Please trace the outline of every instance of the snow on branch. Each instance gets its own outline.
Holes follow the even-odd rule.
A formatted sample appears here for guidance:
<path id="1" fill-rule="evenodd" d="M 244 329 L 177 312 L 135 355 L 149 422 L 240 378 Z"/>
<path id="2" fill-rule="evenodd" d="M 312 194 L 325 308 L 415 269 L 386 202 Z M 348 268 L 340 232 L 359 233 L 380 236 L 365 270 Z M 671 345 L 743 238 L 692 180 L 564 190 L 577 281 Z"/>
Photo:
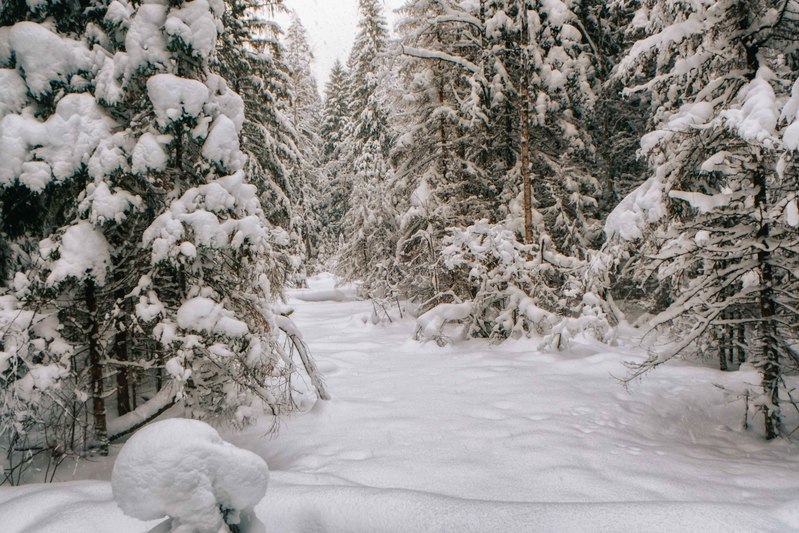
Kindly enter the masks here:
<path id="1" fill-rule="evenodd" d="M 465 59 L 442 52 L 423 49 L 405 46 L 403 44 L 402 49 L 402 54 L 409 56 L 424 59 L 435 59 L 448 62 L 459 65 L 469 71 L 482 77 L 482 71 L 477 65 Z"/>

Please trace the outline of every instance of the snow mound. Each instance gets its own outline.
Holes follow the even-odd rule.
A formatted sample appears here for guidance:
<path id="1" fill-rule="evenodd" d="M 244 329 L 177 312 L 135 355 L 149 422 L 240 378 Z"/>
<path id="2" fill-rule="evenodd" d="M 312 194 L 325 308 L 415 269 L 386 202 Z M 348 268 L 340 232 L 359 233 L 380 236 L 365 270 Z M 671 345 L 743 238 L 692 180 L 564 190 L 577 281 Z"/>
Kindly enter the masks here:
<path id="1" fill-rule="evenodd" d="M 325 301 L 336 302 L 345 302 L 356 301 L 359 299 L 354 288 L 351 288 L 343 290 L 334 288 L 335 289 L 303 290 L 296 290 L 291 294 L 297 299 L 306 302 L 321 302 Z"/>
<path id="2" fill-rule="evenodd" d="M 185 533 L 217 533 L 224 524 L 256 523 L 252 509 L 265 495 L 269 476 L 267 465 L 261 458 L 251 452 L 240 449 L 224 441 L 215 429 L 200 421 L 184 419 L 169 419 L 149 425 L 136 433 L 121 450 L 114 466 L 112 477 L 112 488 L 114 499 L 125 514 L 145 521 L 168 516 L 172 518 L 171 531 Z"/>
<path id="3" fill-rule="evenodd" d="M 156 522 L 145 522 L 123 515 L 113 501 L 110 483 L 90 480 L 64 483 L 32 484 L 20 487 L 0 487 L 0 527 L 4 533 L 98 533 L 102 532 L 127 533 L 142 533 L 155 526 Z"/>

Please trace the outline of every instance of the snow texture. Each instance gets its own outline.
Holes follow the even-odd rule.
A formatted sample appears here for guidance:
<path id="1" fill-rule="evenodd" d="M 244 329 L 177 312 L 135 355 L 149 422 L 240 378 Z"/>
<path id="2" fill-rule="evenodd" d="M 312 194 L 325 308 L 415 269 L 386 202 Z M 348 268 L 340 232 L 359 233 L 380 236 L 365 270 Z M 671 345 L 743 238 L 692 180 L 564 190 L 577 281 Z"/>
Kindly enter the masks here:
<path id="1" fill-rule="evenodd" d="M 666 121 L 664 126 L 659 129 L 645 135 L 641 139 L 641 150 L 643 154 L 649 154 L 655 147 L 671 139 L 675 134 L 687 131 L 693 127 L 703 124 L 712 117 L 714 109 L 712 104 L 707 102 L 698 102 L 684 105 Z"/>
<path id="2" fill-rule="evenodd" d="M 153 2 L 141 4 L 131 22 L 126 35 L 125 42 L 127 55 L 125 59 L 125 78 L 128 79 L 140 69 L 148 65 L 165 66 L 169 65 L 170 55 L 167 50 L 165 38 L 161 30 L 165 22 L 167 9 L 165 5 Z"/>
<path id="3" fill-rule="evenodd" d="M 799 150 L 799 79 L 797 79 L 792 88 L 791 94 L 790 98 L 783 108 L 780 118 L 788 124 L 783 133 L 783 145 L 785 149 L 794 151 Z"/>
<path id="4" fill-rule="evenodd" d="M 420 340 L 425 340 L 436 339 L 442 335 L 442 329 L 446 323 L 451 322 L 464 320 L 469 317 L 472 310 L 472 306 L 471 302 L 467 302 L 456 304 L 441 304 L 431 309 L 417 318 L 416 325 L 416 338 Z"/>
<path id="5" fill-rule="evenodd" d="M 62 181 L 74 175 L 84 165 L 92 166 L 94 153 L 103 140 L 112 137 L 113 122 L 96 103 L 94 98 L 87 94 L 68 94 L 58 102 L 55 113 L 42 123 L 26 110 L 21 115 L 9 114 L 0 120 L 0 184 L 13 182 L 16 178 L 34 191 L 41 191 L 51 180 Z M 32 157 L 49 166 L 51 171 L 46 172 L 44 167 L 38 164 L 34 169 L 23 166 Z"/>
<path id="6" fill-rule="evenodd" d="M 742 139 L 772 146 L 776 134 L 775 130 L 779 117 L 776 96 L 768 79 L 774 76 L 772 72 L 763 67 L 759 69 L 756 77 L 744 90 L 744 102 L 740 109 L 730 109 L 721 114 L 722 118 L 726 119 L 728 127 L 735 129 Z"/>
<path id="7" fill-rule="evenodd" d="M 0 85 L 3 89 L 0 93 L 0 119 L 11 113 L 19 113 L 24 106 L 27 100 L 27 87 L 23 78 L 14 69 L 0 69 Z"/>
<path id="8" fill-rule="evenodd" d="M 260 215 L 260 204 L 258 200 L 256 187 L 246 182 L 244 173 L 240 171 L 189 190 L 180 198 L 171 203 L 169 211 L 159 216 L 144 233 L 143 239 L 145 244 L 152 245 L 152 259 L 153 263 L 172 258 L 187 251 L 185 247 L 181 251 L 186 233 L 186 228 L 190 228 L 194 239 L 193 246 L 201 245 L 211 248 L 224 248 L 229 246 L 237 250 L 247 242 L 256 245 L 266 240 L 268 236 Z M 239 209 L 242 218 L 225 218 L 235 206 Z"/>
<path id="9" fill-rule="evenodd" d="M 225 80 L 221 77 L 215 74 L 210 74 L 205 82 L 211 94 L 209 101 L 205 106 L 205 113 L 211 116 L 223 115 L 232 120 L 235 125 L 237 133 L 241 131 L 245 119 L 244 110 L 244 104 L 242 98 L 234 91 L 229 89 Z"/>
<path id="10" fill-rule="evenodd" d="M 94 224 L 101 224 L 105 222 L 112 222 L 121 223 L 126 217 L 126 212 L 133 207 L 137 208 L 141 206 L 141 198 L 130 193 L 116 188 L 112 191 L 104 181 L 96 184 L 90 184 L 86 190 L 86 198 L 80 203 L 80 211 L 89 213 L 88 220 Z"/>
<path id="11" fill-rule="evenodd" d="M 138 140 L 133 150 L 131 158 L 132 158 L 131 167 L 132 172 L 139 174 L 144 174 L 150 171 L 160 171 L 166 168 L 168 161 L 168 156 L 163 146 L 170 140 L 165 136 L 157 136 L 150 133 L 144 133 Z"/>
<path id="12" fill-rule="evenodd" d="M 184 3 L 180 9 L 171 9 L 164 25 L 165 32 L 172 40 L 176 39 L 190 48 L 193 53 L 204 61 L 208 60 L 216 45 L 218 27 L 208 4 L 207 0 L 194 0 Z"/>
<path id="13" fill-rule="evenodd" d="M 708 213 L 719 208 L 728 206 L 732 199 L 733 195 L 729 194 L 723 194 L 707 195 L 703 193 L 672 190 L 668 192 L 670 198 L 679 199 L 685 201 L 690 205 L 701 213 Z"/>
<path id="14" fill-rule="evenodd" d="M 51 82 L 66 84 L 71 74 L 90 68 L 93 60 L 88 49 L 80 43 L 57 35 L 41 24 L 30 22 L 19 22 L 8 31 L 8 50 L 4 51 L 0 45 L 0 64 L 6 63 L 8 52 L 13 53 L 20 73 L 24 75 L 25 81 L 31 93 L 36 97 L 51 92 Z"/>
<path id="15" fill-rule="evenodd" d="M 215 120 L 206 139 L 202 149 L 202 155 L 209 161 L 218 165 L 228 172 L 234 172 L 242 169 L 246 161 L 246 157 L 240 150 L 236 124 L 229 118 L 225 115 L 219 115 Z"/>
<path id="16" fill-rule="evenodd" d="M 266 493 L 269 473 L 266 463 L 252 452 L 240 449 L 224 441 L 215 429 L 200 421 L 184 419 L 170 419 L 151 424 L 135 433 L 119 453 L 112 473 L 112 489 L 114 498 L 125 514 L 143 520 L 172 517 L 172 531 L 184 533 L 217 533 L 224 524 L 220 509 L 249 514 Z M 229 523 L 240 523 L 235 516 Z"/>

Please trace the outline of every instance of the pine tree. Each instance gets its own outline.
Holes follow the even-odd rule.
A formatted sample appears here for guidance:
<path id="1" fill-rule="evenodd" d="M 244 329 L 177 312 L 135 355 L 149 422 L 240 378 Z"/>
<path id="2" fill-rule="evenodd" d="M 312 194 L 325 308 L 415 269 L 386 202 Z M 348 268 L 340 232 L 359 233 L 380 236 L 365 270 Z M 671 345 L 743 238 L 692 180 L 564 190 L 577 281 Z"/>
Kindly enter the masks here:
<path id="1" fill-rule="evenodd" d="M 322 124 L 319 129 L 322 143 L 322 154 L 327 182 L 322 195 L 321 224 L 325 229 L 321 237 L 329 255 L 337 249 L 341 235 L 341 221 L 349 206 L 349 196 L 351 192 L 351 183 L 348 177 L 348 170 L 344 157 L 344 141 L 352 129 L 350 105 L 348 72 L 340 62 L 336 61 L 331 71 L 329 80 L 326 85 Z"/>
<path id="2" fill-rule="evenodd" d="M 640 257 L 640 271 L 671 281 L 670 305 L 651 321 L 654 328 L 669 325 L 680 337 L 633 369 L 632 378 L 686 352 L 716 353 L 722 368 L 733 368 L 745 359 L 760 372 L 762 391 L 753 402 L 763 413 L 765 435 L 769 440 L 782 434 L 781 405 L 789 396 L 780 396 L 784 372 L 795 367 L 798 359 L 794 348 L 797 317 L 797 248 L 796 171 L 791 153 L 796 148 L 796 52 L 791 42 L 799 30 L 792 16 L 792 2 L 745 2 L 733 0 L 680 7 L 667 2 L 648 2 L 647 36 L 637 42 L 621 62 L 618 75 L 650 90 L 657 109 L 657 128 L 642 139 L 642 148 L 652 166 L 653 176 L 624 202 L 610 218 L 609 231 L 621 234 L 623 225 L 639 219 L 639 229 L 625 232 L 627 237 L 643 238 L 648 253 Z M 645 223 L 666 216 L 653 232 L 645 229 Z M 663 203 L 651 202 L 659 195 Z"/>
<path id="3" fill-rule="evenodd" d="M 295 202 L 293 226 L 301 238 L 303 248 L 301 256 L 304 269 L 314 269 L 319 253 L 321 225 L 319 212 L 322 200 L 318 191 L 326 182 L 326 176 L 319 170 L 322 165 L 320 126 L 320 117 L 322 105 L 316 85 L 316 81 L 311 72 L 311 64 L 313 57 L 305 30 L 295 13 L 286 35 L 286 63 L 290 70 L 291 92 L 293 96 L 288 113 L 297 132 L 297 140 L 300 157 L 292 166 L 292 172 L 298 193 L 298 198 Z"/>
<path id="4" fill-rule="evenodd" d="M 10 458 L 24 445 L 49 450 L 56 461 L 93 447 L 106 454 L 109 440 L 129 432 L 177 402 L 191 415 L 245 425 L 263 402 L 275 412 L 292 407 L 288 380 L 297 367 L 287 362 L 276 335 L 287 318 L 274 316 L 270 304 L 280 293 L 283 276 L 272 244 L 286 233 L 267 224 L 257 188 L 251 184 L 239 139 L 245 120 L 245 103 L 211 67 L 217 63 L 217 29 L 225 7 L 204 1 L 132 4 L 120 0 L 83 9 L 76 3 L 53 3 L 30 8 L 20 3 L 3 5 L 0 33 L 0 181 L 9 264 L 0 318 L 9 335 L 4 335 L 2 429 Z M 11 461 L 11 481 L 18 480 L 24 459 Z M 116 410 L 105 405 L 110 392 L 116 395 Z M 59 23 L 42 23 L 53 15 Z"/>
<path id="5" fill-rule="evenodd" d="M 506 244 L 518 252 L 539 257 L 538 263 L 526 265 L 538 272 L 519 289 L 539 307 L 558 314 L 578 315 L 586 309 L 582 295 L 593 290 L 586 278 L 591 252 L 602 241 L 597 215 L 600 186 L 592 171 L 595 149 L 589 127 L 599 83 L 596 73 L 597 54 L 590 35 L 578 15 L 561 2 L 483 2 L 472 4 L 421 1 L 406 3 L 404 53 L 411 58 L 406 79 L 412 79 L 413 123 L 423 125 L 411 130 L 415 137 L 402 144 L 410 164 L 402 167 L 406 196 L 428 189 L 426 213 L 411 203 L 403 220 L 404 228 L 397 253 L 409 263 L 435 265 L 426 270 L 436 272 L 425 286 L 438 286 L 426 307 L 451 298 L 477 300 L 474 317 L 487 320 L 521 303 L 497 283 L 480 284 L 483 290 L 500 292 L 475 296 L 468 269 L 454 269 L 450 248 L 444 261 L 437 260 L 447 243 L 470 242 L 471 238 L 459 237 L 460 230 L 477 239 L 486 234 L 485 218 L 504 240 L 515 232 L 519 238 Z M 489 325 L 471 330 L 498 337 L 512 333 L 510 328 Z M 449 236 L 443 228 L 462 226 Z M 434 154 L 435 159 L 418 157 L 419 153 Z M 503 232 L 495 223 L 502 223 L 511 233 Z M 435 254 L 427 251 L 431 245 L 437 249 Z"/>
<path id="6" fill-rule="evenodd" d="M 359 29 L 349 61 L 352 127 L 343 143 L 341 160 L 352 165 L 352 185 L 349 206 L 341 224 L 345 240 L 340 250 L 337 268 L 339 274 L 347 280 L 363 280 L 365 290 L 378 298 L 390 297 L 392 292 L 393 256 L 396 217 L 386 193 L 392 180 L 390 157 L 393 138 L 389 123 L 388 87 L 390 87 L 390 71 L 387 64 L 388 30 L 377 0 L 359 0 Z"/>

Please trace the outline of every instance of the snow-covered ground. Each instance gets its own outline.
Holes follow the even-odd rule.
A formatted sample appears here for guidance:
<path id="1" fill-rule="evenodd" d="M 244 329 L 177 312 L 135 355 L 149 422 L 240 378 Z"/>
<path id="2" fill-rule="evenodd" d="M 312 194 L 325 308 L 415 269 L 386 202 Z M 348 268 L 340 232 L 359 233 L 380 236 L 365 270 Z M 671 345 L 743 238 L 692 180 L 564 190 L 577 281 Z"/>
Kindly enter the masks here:
<path id="1" fill-rule="evenodd" d="M 623 362 L 643 358 L 643 350 L 614 348 L 588 341 L 577 342 L 567 353 L 540 353 L 529 340 L 507 342 L 499 346 L 471 340 L 443 348 L 413 341 L 412 319 L 384 326 L 370 325 L 371 303 L 353 300 L 351 290 L 335 290 L 329 275 L 311 281 L 311 288 L 291 292 L 294 317 L 326 378 L 333 401 L 317 403 L 310 412 L 283 421 L 276 437 L 266 435 L 273 421 L 267 417 L 244 433 L 224 433 L 226 439 L 265 458 L 272 473 L 269 490 L 255 511 L 270 533 L 313 532 L 370 533 L 397 532 L 646 531 L 799 531 L 799 446 L 785 441 L 766 443 L 753 431 L 742 430 L 743 404 L 712 384 L 734 388 L 756 376 L 747 372 L 725 373 L 687 363 L 666 365 L 626 391 L 614 377 L 626 374 Z M 5 532 L 142 532 L 153 526 L 124 517 L 111 498 L 110 462 L 78 467 L 74 476 L 99 480 L 0 489 L 0 529 Z M 72 478 L 73 470 L 59 472 L 60 479 Z"/>

